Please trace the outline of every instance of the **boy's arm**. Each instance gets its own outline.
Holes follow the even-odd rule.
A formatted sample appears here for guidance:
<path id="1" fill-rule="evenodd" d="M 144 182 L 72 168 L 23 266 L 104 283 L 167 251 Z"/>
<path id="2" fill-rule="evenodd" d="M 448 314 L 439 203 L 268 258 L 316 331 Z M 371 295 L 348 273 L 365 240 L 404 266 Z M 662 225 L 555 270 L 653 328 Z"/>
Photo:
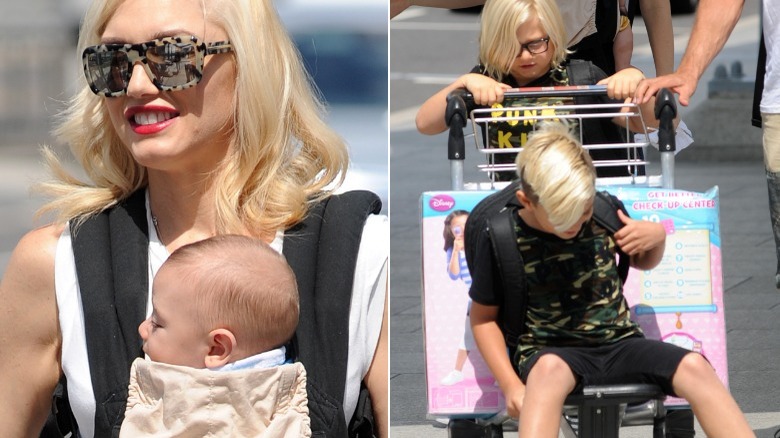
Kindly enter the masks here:
<path id="1" fill-rule="evenodd" d="M 441 133 L 446 130 L 445 114 L 447 103 L 447 96 L 453 91 L 463 87 L 473 94 L 475 103 L 479 105 L 491 105 L 496 102 L 503 102 L 503 91 L 511 87 L 478 73 L 469 73 L 462 76 L 452 83 L 435 94 L 423 103 L 418 111 L 415 122 L 419 133 L 430 135 Z"/>
<path id="2" fill-rule="evenodd" d="M 487 306 L 474 301 L 470 310 L 470 320 L 473 334 L 477 345 L 481 354 L 501 388 L 506 400 L 508 414 L 514 418 L 518 418 L 521 410 L 525 391 L 525 386 L 516 373 L 509 356 L 502 332 L 498 324 L 498 306 Z"/>
<path id="3" fill-rule="evenodd" d="M 640 70 L 633 66 L 629 66 L 604 79 L 598 81 L 597 85 L 607 85 L 607 95 L 612 99 L 623 100 L 625 104 L 631 104 L 638 85 L 644 79 L 644 75 Z M 656 128 L 659 126 L 659 122 L 655 117 L 654 109 L 655 101 L 655 96 L 646 102 L 638 105 L 639 112 L 643 115 L 641 120 L 638 116 L 628 118 L 629 128 L 632 132 L 644 132 L 645 126 Z M 612 121 L 621 127 L 625 125 L 625 118 L 621 117 L 616 117 Z M 620 109 L 620 113 L 626 113 L 633 110 L 631 107 L 625 106 Z M 680 118 L 675 118 L 674 122 L 675 130 Z"/>
<path id="4" fill-rule="evenodd" d="M 631 266 L 637 269 L 647 270 L 655 267 L 660 262 L 664 252 L 666 235 L 664 227 L 659 223 L 640 220 L 633 220 L 622 211 L 618 209 L 618 215 L 625 226 L 614 234 L 616 242 L 625 253 L 631 257 Z"/>
<path id="5" fill-rule="evenodd" d="M 616 72 L 631 66 L 631 61 L 634 43 L 633 32 L 631 26 L 618 32 L 613 43 L 613 56 L 615 63 Z"/>
<path id="6" fill-rule="evenodd" d="M 420 6 L 455 9 L 483 5 L 485 0 L 390 0 L 390 17 L 391 19 L 411 6 Z"/>

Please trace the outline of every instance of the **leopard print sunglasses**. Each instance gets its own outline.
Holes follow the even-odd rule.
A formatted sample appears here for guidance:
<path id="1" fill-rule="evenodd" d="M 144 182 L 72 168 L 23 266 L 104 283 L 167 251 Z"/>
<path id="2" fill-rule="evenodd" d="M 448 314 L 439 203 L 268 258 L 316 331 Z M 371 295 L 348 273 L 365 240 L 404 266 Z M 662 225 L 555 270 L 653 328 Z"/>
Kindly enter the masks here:
<path id="1" fill-rule="evenodd" d="M 137 44 L 105 44 L 87 47 L 82 54 L 83 66 L 86 78 L 91 90 L 96 94 L 112 98 L 126 94 L 135 62 L 141 62 L 146 73 L 156 88 L 162 91 L 172 91 L 185 89 L 195 85 L 202 79 L 204 57 L 208 55 L 231 52 L 232 47 L 229 41 L 224 41 L 200 44 L 195 36 L 180 37 L 167 37 Z"/>

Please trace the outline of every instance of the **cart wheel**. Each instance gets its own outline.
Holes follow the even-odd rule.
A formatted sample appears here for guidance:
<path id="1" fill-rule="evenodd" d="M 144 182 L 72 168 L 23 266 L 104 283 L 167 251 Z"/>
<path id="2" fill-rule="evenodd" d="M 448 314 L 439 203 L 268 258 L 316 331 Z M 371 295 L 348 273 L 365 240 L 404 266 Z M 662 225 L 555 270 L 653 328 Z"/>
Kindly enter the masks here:
<path id="1" fill-rule="evenodd" d="M 492 424 L 484 425 L 476 423 L 473 419 L 451 419 L 447 428 L 449 438 L 503 438 L 503 429 L 501 425 Z"/>

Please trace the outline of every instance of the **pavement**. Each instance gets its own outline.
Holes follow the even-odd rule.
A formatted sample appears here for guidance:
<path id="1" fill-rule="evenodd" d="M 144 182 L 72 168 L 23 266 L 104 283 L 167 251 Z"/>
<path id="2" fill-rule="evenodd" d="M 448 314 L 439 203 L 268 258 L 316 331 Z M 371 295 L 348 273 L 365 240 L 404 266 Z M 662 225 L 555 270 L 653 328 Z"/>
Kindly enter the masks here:
<path id="1" fill-rule="evenodd" d="M 770 226 L 760 130 L 750 126 L 752 94 L 709 95 L 706 90 L 711 74 L 703 79 L 690 107 L 679 109 L 695 138 L 694 144 L 676 156 L 675 188 L 702 192 L 713 186 L 719 186 L 725 309 L 727 335 L 730 390 L 758 437 L 772 437 L 780 427 L 780 346 L 780 291 L 773 285 L 776 263 L 775 246 Z M 464 71 L 462 66 L 453 66 L 452 53 L 443 53 L 448 45 L 475 44 L 474 34 L 448 43 L 457 33 L 474 32 L 471 23 L 433 11 L 410 11 L 409 19 L 391 23 L 391 111 L 390 115 L 391 171 L 391 367 L 391 436 L 395 438 L 446 437 L 448 433 L 427 414 L 423 335 L 420 223 L 419 197 L 423 191 L 450 189 L 450 170 L 446 160 L 446 134 L 422 136 L 414 129 L 413 118 L 420 103 L 454 77 L 452 72 Z M 715 61 L 727 64 L 739 59 L 748 70 L 755 65 L 756 36 L 747 37 L 744 33 L 735 33 L 733 46 Z M 485 178 L 474 169 L 480 161 L 473 149 L 467 149 L 463 180 L 480 181 Z M 652 435 L 648 426 L 621 429 L 621 437 L 643 437 Z M 739 25 L 749 28 L 755 20 L 755 12 L 746 11 Z M 688 35 L 690 22 L 685 22 L 679 32 Z M 517 431 L 506 430 L 504 436 L 517 436 Z M 705 435 L 697 423 L 697 437 Z M 451 33 L 430 29 L 455 29 Z M 754 76 L 754 71 L 746 71 L 746 77 Z M 431 45 L 422 46 L 427 37 Z M 684 50 L 685 42 L 676 42 Z M 429 69 L 422 63 L 428 58 Z M 650 153 L 651 161 L 658 158 Z"/>

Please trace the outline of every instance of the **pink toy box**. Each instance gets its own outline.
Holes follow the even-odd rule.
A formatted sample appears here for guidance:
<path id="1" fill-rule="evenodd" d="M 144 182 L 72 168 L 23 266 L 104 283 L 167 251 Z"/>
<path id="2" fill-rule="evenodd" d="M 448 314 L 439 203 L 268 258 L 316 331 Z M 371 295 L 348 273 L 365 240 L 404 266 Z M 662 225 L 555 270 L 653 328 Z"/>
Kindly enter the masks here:
<path id="1" fill-rule="evenodd" d="M 673 343 L 704 354 L 726 386 L 728 381 L 717 186 L 704 193 L 665 189 L 618 186 L 602 188 L 621 198 L 632 218 L 662 222 L 667 230 L 666 250 L 662 263 L 652 271 L 631 271 L 624 289 L 634 319 L 641 324 L 646 336 Z M 470 280 L 457 235 L 463 232 L 467 215 L 477 203 L 492 192 L 484 191 L 427 192 L 422 195 L 422 226 L 424 335 L 428 404 L 428 414 L 435 416 L 466 417 L 500 412 L 504 407 L 503 397 L 489 370 L 474 344 L 468 321 L 468 291 Z M 666 405 L 685 405 L 685 400 L 668 398 Z"/>

